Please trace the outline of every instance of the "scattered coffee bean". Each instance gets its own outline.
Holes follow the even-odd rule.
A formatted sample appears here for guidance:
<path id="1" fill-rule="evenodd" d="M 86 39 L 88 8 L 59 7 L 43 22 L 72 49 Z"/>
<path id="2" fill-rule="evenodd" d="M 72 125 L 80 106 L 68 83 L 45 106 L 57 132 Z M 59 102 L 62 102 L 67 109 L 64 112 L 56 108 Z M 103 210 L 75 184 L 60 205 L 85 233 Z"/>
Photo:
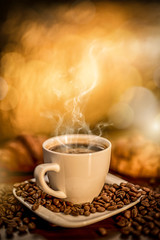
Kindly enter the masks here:
<path id="1" fill-rule="evenodd" d="M 16 231 L 20 234 L 28 233 L 27 232 L 29 228 L 30 231 L 36 228 L 36 224 L 32 221 L 37 221 L 38 224 L 37 218 L 32 212 L 24 207 L 14 196 L 12 192 L 12 190 L 13 190 L 11 186 L 4 185 L 0 185 L 0 227 L 2 227 L 6 229 L 6 238 L 13 238 L 15 230 Z M 20 187 L 21 185 L 22 184 L 18 184 L 15 186 Z"/>
<path id="2" fill-rule="evenodd" d="M 106 228 L 102 227 L 101 226 L 98 230 L 99 234 L 102 236 L 106 236 L 108 232 Z"/>
<path id="3" fill-rule="evenodd" d="M 124 212 L 124 216 L 129 219 L 130 219 L 131 215 L 131 210 L 127 210 Z"/>
<path id="4" fill-rule="evenodd" d="M 145 194 L 137 205 L 128 210 L 127 210 L 123 213 L 119 214 L 115 219 L 115 220 L 117 224 L 121 229 L 122 234 L 127 235 L 131 235 L 129 234 L 136 236 L 136 237 L 142 234 L 146 235 L 150 235 L 154 237 L 159 238 L 160 230 L 160 205 L 159 207 L 160 195 L 157 194 L 159 193 L 154 192 L 150 189 L 145 187 L 143 187 L 141 193 Z M 132 190 L 133 192 L 133 188 L 132 186 Z M 140 189 L 139 186 L 138 189 Z"/>
<path id="5" fill-rule="evenodd" d="M 129 235 L 132 230 L 132 228 L 130 227 L 124 227 L 121 229 L 121 233 L 125 235 Z"/>
<path id="6" fill-rule="evenodd" d="M 22 233 L 27 233 L 27 226 L 25 225 L 23 225 L 19 227 L 19 232 Z"/>
<path id="7" fill-rule="evenodd" d="M 29 181 L 24 183 L 13 185 L 15 186 L 17 195 L 23 197 L 26 202 L 30 203 L 34 212 L 41 205 L 52 211 L 57 213 L 61 212 L 65 214 L 70 214 L 74 216 L 84 215 L 86 217 L 96 212 L 103 212 L 107 210 L 112 211 L 118 208 L 120 208 L 136 200 L 142 195 L 141 201 L 135 206 L 121 213 L 116 219 L 117 224 L 121 229 L 122 234 L 127 235 L 131 234 L 135 236 L 142 234 L 154 236 L 158 239 L 160 224 L 160 194 L 152 192 L 150 188 L 143 187 L 141 192 L 140 187 L 129 183 L 121 183 L 120 185 L 114 184 L 105 184 L 99 196 L 95 197 L 92 203 L 76 204 L 53 197 L 45 193 L 33 182 Z M 13 235 L 14 229 L 17 229 L 21 233 L 26 233 L 35 229 L 37 224 L 37 217 L 26 215 L 26 210 L 14 197 L 12 193 L 12 187 L 8 190 L 0 190 L 0 226 L 4 226 L 6 229 L 6 236 Z"/>
<path id="8" fill-rule="evenodd" d="M 24 225 L 25 224 L 29 224 L 29 218 L 27 217 L 26 216 L 23 220 Z"/>
<path id="9" fill-rule="evenodd" d="M 36 228 L 36 224 L 34 222 L 30 222 L 28 225 L 28 229 L 31 231 L 35 230 Z"/>

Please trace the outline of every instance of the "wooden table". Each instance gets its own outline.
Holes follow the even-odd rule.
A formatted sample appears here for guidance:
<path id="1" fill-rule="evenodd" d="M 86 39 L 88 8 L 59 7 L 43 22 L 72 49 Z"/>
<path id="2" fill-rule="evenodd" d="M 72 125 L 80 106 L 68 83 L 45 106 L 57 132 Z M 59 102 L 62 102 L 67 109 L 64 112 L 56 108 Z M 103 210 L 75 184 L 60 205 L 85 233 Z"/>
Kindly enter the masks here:
<path id="1" fill-rule="evenodd" d="M 56 226 L 57 227 L 51 227 L 46 221 L 42 220 L 40 220 L 40 228 L 38 229 L 33 233 L 20 236 L 16 233 L 14 234 L 14 238 L 12 239 L 19 240 L 30 240 L 35 239 L 33 240 L 59 239 L 94 239 L 101 240 L 99 239 L 114 240 L 118 240 L 123 239 L 125 238 L 121 236 L 121 234 L 119 230 L 116 226 L 112 218 L 109 218 L 104 220 L 88 226 L 79 228 L 69 229 Z M 0 176 L 0 183 L 12 184 L 16 182 L 20 182 L 29 179 L 33 177 L 32 175 L 19 176 L 17 175 L 13 175 L 11 176 Z M 136 184 L 148 185 L 149 184 L 149 180 L 145 181 L 140 179 L 130 179 L 126 177 L 122 176 L 120 176 L 122 178 Z M 98 229 L 99 227 L 103 227 L 107 228 L 108 232 L 107 236 L 102 236 L 98 233 Z M 5 229 L 0 229 L 1 235 L 1 239 L 6 239 L 5 233 Z M 146 236 L 141 236 L 140 239 L 148 240 L 153 238 L 144 237 Z M 129 240 L 134 239 L 130 236 L 125 239 Z M 118 176 L 116 173 L 112 172 L 110 173 L 115 174 Z M 157 184 L 159 183 L 154 183 Z"/>

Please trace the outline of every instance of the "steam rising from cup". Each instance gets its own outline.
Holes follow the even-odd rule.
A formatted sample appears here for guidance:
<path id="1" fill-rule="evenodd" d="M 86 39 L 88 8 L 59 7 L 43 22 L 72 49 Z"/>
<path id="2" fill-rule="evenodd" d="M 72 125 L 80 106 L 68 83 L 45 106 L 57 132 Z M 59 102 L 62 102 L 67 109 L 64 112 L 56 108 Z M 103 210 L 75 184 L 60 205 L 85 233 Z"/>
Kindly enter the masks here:
<path id="1" fill-rule="evenodd" d="M 1 55 L 0 64 L 0 74 L 3 80 L 0 79 L 0 126 L 1 138 L 5 139 L 19 134 L 23 131 L 36 134 L 56 135 L 74 133 L 84 133 L 102 135 L 102 131 L 111 125 L 118 129 L 125 129 L 136 125 L 142 129 L 145 121 L 151 122 L 158 114 L 157 100 L 153 92 L 158 94 L 159 88 L 159 72 L 158 61 L 160 53 L 160 44 L 159 26 L 157 20 L 159 16 L 159 6 L 155 6 L 133 4 L 131 9 L 129 3 L 122 7 L 118 4 L 104 2 L 76 1 L 72 4 L 63 4 L 49 7 L 38 6 L 38 11 L 33 11 L 26 10 L 10 12 L 2 28 L 2 32 L 7 40 Z M 144 18 L 144 22 L 140 26 L 138 20 Z M 127 98 L 130 93 L 134 97 L 131 99 Z"/>

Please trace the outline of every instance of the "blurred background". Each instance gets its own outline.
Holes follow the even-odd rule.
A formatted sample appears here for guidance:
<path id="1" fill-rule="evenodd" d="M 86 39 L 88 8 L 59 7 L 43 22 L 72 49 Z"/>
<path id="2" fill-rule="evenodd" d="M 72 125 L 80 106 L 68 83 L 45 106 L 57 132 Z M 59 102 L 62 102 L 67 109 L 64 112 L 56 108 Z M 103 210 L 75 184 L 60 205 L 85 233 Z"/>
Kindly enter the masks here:
<path id="1" fill-rule="evenodd" d="M 26 134 L 52 136 L 69 133 L 95 133 L 99 135 L 114 133 L 118 136 L 133 129 L 143 134 L 160 144 L 160 2 L 112 1 L 44 1 L 2 1 L 1 15 L 0 67 L 0 143 L 14 138 L 22 134 Z M 159 164 L 160 158 L 156 163 Z"/>

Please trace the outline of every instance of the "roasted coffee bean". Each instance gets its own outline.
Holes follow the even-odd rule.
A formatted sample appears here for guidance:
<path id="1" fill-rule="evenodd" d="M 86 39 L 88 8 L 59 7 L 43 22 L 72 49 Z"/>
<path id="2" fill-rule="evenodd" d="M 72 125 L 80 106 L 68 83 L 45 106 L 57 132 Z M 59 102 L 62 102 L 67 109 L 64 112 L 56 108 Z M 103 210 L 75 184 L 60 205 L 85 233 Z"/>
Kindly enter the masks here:
<path id="1" fill-rule="evenodd" d="M 127 182 L 125 186 L 130 188 L 134 186 L 133 185 L 132 183 Z"/>
<path id="2" fill-rule="evenodd" d="M 132 211 L 128 210 L 124 212 L 124 216 L 129 219 L 131 216 L 131 212 Z"/>
<path id="3" fill-rule="evenodd" d="M 145 235 L 148 235 L 150 233 L 150 229 L 148 227 L 144 227 L 143 230 L 142 230 Z"/>
<path id="4" fill-rule="evenodd" d="M 127 222 L 125 218 L 121 218 L 117 223 L 117 225 L 121 227 L 125 227 L 127 224 Z"/>
<path id="5" fill-rule="evenodd" d="M 146 195 L 147 193 L 146 192 L 142 190 L 141 193 L 142 195 Z"/>
<path id="6" fill-rule="evenodd" d="M 147 221 L 153 221 L 154 220 L 152 216 L 147 216 L 149 215 L 142 217 Z"/>
<path id="7" fill-rule="evenodd" d="M 21 186 L 21 183 L 16 183 L 12 186 L 15 188 L 17 188 Z"/>
<path id="8" fill-rule="evenodd" d="M 126 199 L 123 200 L 123 201 L 125 205 L 126 205 L 130 204 L 130 200 Z"/>
<path id="9" fill-rule="evenodd" d="M 134 186 L 138 191 L 140 188 L 140 186 L 138 185 L 134 185 Z"/>
<path id="10" fill-rule="evenodd" d="M 115 201 L 116 202 L 122 201 L 121 200 L 120 198 L 116 198 Z"/>
<path id="11" fill-rule="evenodd" d="M 89 216 L 90 214 L 90 212 L 88 211 L 84 211 L 84 215 L 86 216 Z"/>
<path id="12" fill-rule="evenodd" d="M 37 202 L 35 202 L 32 207 L 32 210 L 35 211 L 38 209 L 40 204 Z"/>
<path id="13" fill-rule="evenodd" d="M 138 190 L 134 187 L 136 186 L 134 186 L 130 188 L 132 192 L 138 193 Z"/>
<path id="14" fill-rule="evenodd" d="M 142 210 L 141 213 L 143 216 L 147 214 L 147 210 Z"/>
<path id="15" fill-rule="evenodd" d="M 103 188 L 106 190 L 110 189 L 108 188 L 110 187 L 106 184 L 105 183 Z"/>
<path id="16" fill-rule="evenodd" d="M 80 209 L 79 212 L 80 215 L 83 215 L 84 213 L 84 209 Z M 95 210 L 95 212 L 96 212 L 96 211 Z"/>
<path id="17" fill-rule="evenodd" d="M 22 212 L 17 212 L 16 215 L 18 217 L 22 217 Z"/>
<path id="18" fill-rule="evenodd" d="M 79 214 L 79 212 L 77 211 L 71 211 L 71 215 L 74 216 L 78 216 Z"/>
<path id="19" fill-rule="evenodd" d="M 117 209 L 122 208 L 124 205 L 125 204 L 117 204 Z"/>
<path id="20" fill-rule="evenodd" d="M 110 202 L 111 206 L 115 206 L 116 205 L 116 201 L 115 203 L 112 199 Z"/>
<path id="21" fill-rule="evenodd" d="M 29 184 L 27 183 L 24 188 L 25 191 L 28 191 L 29 187 Z"/>
<path id="22" fill-rule="evenodd" d="M 135 220 L 136 221 L 140 223 L 141 224 L 145 224 L 147 222 L 143 219 L 145 218 L 140 217 L 136 217 Z"/>
<path id="23" fill-rule="evenodd" d="M 139 209 L 140 211 L 145 209 L 145 207 L 143 206 L 139 206 Z"/>
<path id="24" fill-rule="evenodd" d="M 21 196 L 22 192 L 22 190 L 20 190 L 16 192 L 17 196 Z"/>
<path id="25" fill-rule="evenodd" d="M 20 223 L 21 222 L 21 218 L 17 216 L 18 217 L 14 217 L 13 219 L 16 223 Z"/>
<path id="26" fill-rule="evenodd" d="M 35 190 L 31 187 L 30 187 L 27 192 L 29 193 Z"/>
<path id="27" fill-rule="evenodd" d="M 8 212 L 7 214 L 7 218 L 9 219 L 13 219 L 15 217 L 12 215 L 8 215 Z"/>
<path id="28" fill-rule="evenodd" d="M 148 222 L 145 226 L 147 226 L 151 229 L 152 229 L 156 226 L 155 225 L 153 222 Z"/>
<path id="29" fill-rule="evenodd" d="M 96 208 L 92 207 L 90 210 L 91 213 L 95 213 L 96 212 Z"/>
<path id="30" fill-rule="evenodd" d="M 144 201 L 141 201 L 141 204 L 145 207 L 149 207 L 151 205 L 147 202 L 149 201 L 142 200 Z"/>
<path id="31" fill-rule="evenodd" d="M 123 201 L 119 201 L 118 203 L 117 201 L 117 204 L 122 205 L 124 205 L 124 202 Z"/>
<path id="32" fill-rule="evenodd" d="M 138 214 L 138 210 L 136 206 L 132 209 L 131 214 L 132 214 L 132 218 L 138 217 L 137 216 Z"/>
<path id="33" fill-rule="evenodd" d="M 55 198 L 54 197 L 53 202 L 56 206 L 57 205 L 59 204 L 59 200 Z"/>
<path id="34" fill-rule="evenodd" d="M 110 206 L 110 203 L 105 203 L 104 206 L 106 209 Z"/>
<path id="35" fill-rule="evenodd" d="M 129 192 L 130 190 L 130 188 L 122 186 L 122 190 L 126 192 Z"/>
<path id="36" fill-rule="evenodd" d="M 135 229 L 141 231 L 142 230 L 142 226 L 137 222 L 136 221 L 132 221 L 132 226 L 135 228 L 137 228 Z"/>
<path id="37" fill-rule="evenodd" d="M 151 189 L 146 187 L 142 187 L 142 189 L 146 192 L 150 192 L 151 190 Z"/>
<path id="38" fill-rule="evenodd" d="M 106 228 L 102 227 L 98 228 L 98 231 L 101 236 L 106 236 L 108 232 Z"/>
<path id="39" fill-rule="evenodd" d="M 27 231 L 27 226 L 25 225 L 23 225 L 18 228 L 18 229 L 20 233 L 26 233 Z"/>
<path id="40" fill-rule="evenodd" d="M 132 233 L 133 235 L 138 237 L 139 235 L 140 237 L 141 232 L 137 230 L 134 230 L 133 228 Z"/>
<path id="41" fill-rule="evenodd" d="M 129 190 L 128 194 L 133 197 L 136 197 L 137 195 L 137 193 L 130 191 Z"/>
<path id="42" fill-rule="evenodd" d="M 109 206 L 107 209 L 107 210 L 112 211 L 117 209 L 117 205 L 113 205 L 115 206 Z"/>
<path id="43" fill-rule="evenodd" d="M 119 185 L 114 183 L 113 186 L 115 189 L 119 189 Z"/>
<path id="44" fill-rule="evenodd" d="M 28 225 L 28 229 L 31 231 L 35 230 L 36 228 L 36 224 L 34 222 L 30 222 Z"/>
<path id="45" fill-rule="evenodd" d="M 160 221 L 154 220 L 154 222 L 160 229 Z"/>
<path id="46" fill-rule="evenodd" d="M 60 211 L 60 209 L 56 207 L 53 209 L 53 212 L 59 213 Z"/>
<path id="47" fill-rule="evenodd" d="M 28 224 L 29 222 L 29 218 L 27 217 L 26 216 L 23 220 L 24 225 L 25 224 Z"/>
<path id="48" fill-rule="evenodd" d="M 91 210 L 90 209 L 90 207 L 86 205 L 85 207 L 84 205 L 84 210 L 87 211 Z"/>
<path id="49" fill-rule="evenodd" d="M 122 187 L 127 185 L 128 184 L 123 182 L 119 184 L 121 185 L 120 186 Z"/>
<path id="50" fill-rule="evenodd" d="M 160 198 L 160 193 L 156 193 L 155 196 L 155 198 Z"/>
<path id="51" fill-rule="evenodd" d="M 114 187 L 110 187 L 110 191 L 114 193 L 116 190 Z"/>
<path id="52" fill-rule="evenodd" d="M 132 233 L 132 228 L 130 227 L 124 227 L 121 229 L 121 233 L 124 235 L 129 235 L 130 233 L 131 231 Z"/>
<path id="53" fill-rule="evenodd" d="M 112 197 L 106 196 L 102 196 L 102 199 L 106 202 L 110 202 L 111 198 Z"/>
<path id="54" fill-rule="evenodd" d="M 98 212 L 104 212 L 105 210 L 105 208 L 104 207 L 100 207 L 100 205 L 97 209 Z"/>
<path id="55" fill-rule="evenodd" d="M 160 230 L 158 227 L 154 227 L 156 228 L 152 229 L 151 233 L 150 231 L 151 235 L 156 236 L 159 234 Z"/>
<path id="56" fill-rule="evenodd" d="M 64 214 L 69 215 L 71 213 L 71 209 L 65 209 L 64 212 Z M 82 210 L 82 209 L 81 208 L 81 210 Z M 84 213 L 84 210 L 83 211 Z"/>
<path id="57" fill-rule="evenodd" d="M 15 229 L 19 226 L 18 225 L 15 221 L 13 221 L 7 225 L 9 226 L 7 227 L 13 227 L 11 228 Z"/>

